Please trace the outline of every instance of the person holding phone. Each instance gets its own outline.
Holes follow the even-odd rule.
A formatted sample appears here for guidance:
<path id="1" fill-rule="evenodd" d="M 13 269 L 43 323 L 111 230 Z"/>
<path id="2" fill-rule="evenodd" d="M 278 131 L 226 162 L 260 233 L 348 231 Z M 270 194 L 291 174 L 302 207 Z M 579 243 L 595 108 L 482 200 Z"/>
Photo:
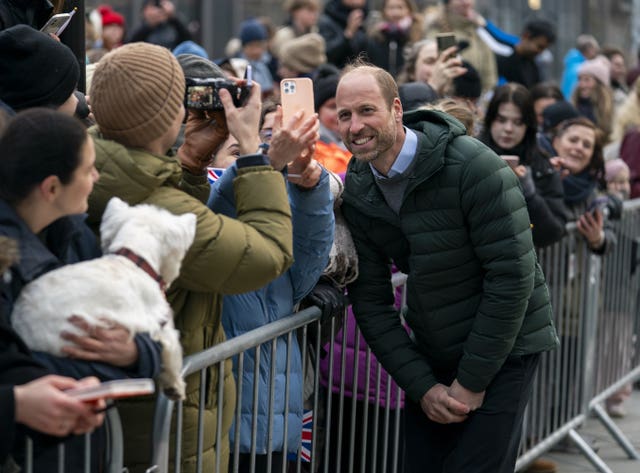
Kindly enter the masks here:
<path id="1" fill-rule="evenodd" d="M 497 154 L 502 157 L 518 177 L 526 202 L 531 222 L 534 245 L 539 248 L 551 245 L 564 237 L 568 213 L 564 203 L 564 192 L 560 174 L 551 164 L 548 157 L 538 149 L 536 136 L 537 123 L 530 93 L 523 85 L 510 83 L 497 88 L 488 106 L 484 121 L 484 130 L 480 139 Z"/>
<path id="2" fill-rule="evenodd" d="M 100 253 L 95 237 L 84 222 L 87 200 L 98 175 L 94 166 L 95 154 L 92 142 L 82 124 L 74 118 L 50 109 L 34 108 L 19 113 L 11 119 L 0 139 L 0 148 L 4 151 L 0 157 L 0 235 L 12 237 L 19 242 L 20 257 L 10 268 L 11 283 L 3 288 L 1 295 L 2 310 L 6 311 L 5 323 L 10 323 L 13 305 L 26 285 L 45 273 L 65 265 L 98 257 Z M 106 380 L 134 377 L 152 377 L 159 373 L 161 346 L 145 334 L 132 337 L 127 329 L 118 325 L 103 329 L 88 326 L 77 314 L 69 319 L 81 330 L 76 334 L 62 333 L 61 337 L 68 342 L 62 351 L 68 356 L 61 357 L 39 352 L 29 353 L 42 367 L 42 372 L 80 379 L 91 376 Z M 34 448 L 36 469 L 49 470 L 57 461 L 57 446 L 50 441 L 36 438 Z M 82 470 L 82 456 L 77 454 L 84 449 L 84 439 L 72 437 L 65 443 L 69 453 L 65 458 L 65 471 L 73 472 Z M 70 412 L 56 436 L 80 431 L 72 421 L 73 404 L 67 399 L 58 399 Z M 39 384 L 44 389 L 75 387 L 75 383 L 58 378 Z M 26 368 L 20 379 L 23 383 L 34 380 Z M 19 443 L 15 452 L 17 460 L 22 461 L 23 443 Z M 101 448 L 101 436 L 93 438 L 94 447 Z M 92 460 L 97 464 L 101 459 L 96 455 Z M 52 418 L 60 415 L 54 408 Z M 50 427 L 45 426 L 45 432 L 51 434 Z"/>
<path id="3" fill-rule="evenodd" d="M 426 83 L 431 87 L 441 96 L 453 93 L 454 89 L 454 79 L 468 72 L 457 55 L 457 47 L 453 46 L 439 52 L 435 39 L 426 39 L 414 43 L 408 51 L 406 62 L 398 78 L 398 83 L 403 84 L 416 81 Z"/>
<path id="4" fill-rule="evenodd" d="M 223 295 L 257 290 L 283 273 L 293 262 L 291 212 L 281 171 L 297 153 L 268 158 L 259 146 L 260 85 L 254 82 L 245 106 L 235 107 L 229 90 L 221 88 L 218 94 L 225 110 L 188 110 L 184 142 L 176 151 L 172 150 L 185 116 L 185 77 L 179 62 L 167 48 L 141 42 L 124 45 L 112 51 L 98 62 L 92 84 L 92 105 L 97 125 L 91 132 L 96 149 L 96 164 L 102 175 L 90 196 L 88 224 L 98 226 L 109 198 L 116 196 L 129 203 L 150 203 L 164 208 L 175 214 L 194 213 L 198 218 L 195 240 L 183 261 L 180 275 L 167 291 L 185 356 L 201 351 L 225 340 L 221 319 Z M 213 471 L 218 453 L 222 472 L 226 471 L 229 457 L 229 432 L 235 408 L 235 386 L 230 359 L 220 370 L 215 366 L 207 370 L 207 403 L 204 409 L 203 470 Z M 205 204 L 210 192 L 207 176 L 212 157 L 230 134 L 238 140 L 241 157 L 236 162 L 237 176 L 233 181 L 238 212 L 237 219 L 214 213 Z M 149 467 L 149 427 L 153 418 L 154 404 L 147 399 L 120 401 L 119 408 L 124 424 L 126 465 L 136 468 Z M 195 472 L 198 441 L 199 373 L 187 379 L 187 399 L 184 404 L 182 471 Z M 300 143 L 316 138 L 312 125 L 296 132 Z M 218 410 L 218 383 L 221 376 L 224 389 L 223 409 Z M 219 445 L 216 433 L 219 419 L 221 424 Z"/>
<path id="5" fill-rule="evenodd" d="M 602 145 L 603 133 L 588 118 L 580 117 L 562 122 L 555 130 L 551 143 L 557 154 L 549 161 L 563 176 L 564 199 L 569 211 L 569 219 L 576 222 L 578 231 L 586 240 L 590 250 L 598 255 L 608 253 L 617 240 L 614 232 L 605 226 L 605 214 L 602 206 L 593 205 L 606 190 L 605 172 Z M 606 198 L 606 207 L 613 207 L 613 214 L 620 214 L 617 199 Z"/>
<path id="6" fill-rule="evenodd" d="M 561 292 L 565 299 L 581 300 L 586 286 L 582 276 L 586 270 L 585 265 L 589 254 L 600 255 L 610 254 L 619 240 L 606 214 L 620 215 L 622 203 L 617 198 L 608 196 L 606 190 L 605 169 L 602 144 L 604 135 L 593 122 L 583 116 L 562 121 L 554 130 L 551 142 L 556 155 L 549 160 L 561 174 L 565 197 L 565 203 L 569 211 L 569 221 L 575 222 L 577 230 L 577 244 L 573 245 L 567 258 L 567 273 L 563 279 L 565 286 Z M 583 314 L 580 307 L 565 300 L 563 306 L 568 308 L 557 327 L 564 353 L 574 353 L 578 350 Z M 568 378 L 566 384 L 570 388 L 560 392 L 559 404 L 549 409 L 550 417 L 558 410 L 567 412 L 573 399 L 582 399 L 579 361 L 571 359 L 566 361 Z M 568 438 L 557 445 L 555 450 L 566 451 L 572 447 Z M 593 448 L 595 439 L 587 439 Z"/>
<path id="7" fill-rule="evenodd" d="M 104 401 L 90 404 L 78 401 L 65 394 L 65 389 L 94 386 L 99 383 L 98 378 L 90 378 L 80 381 L 70 378 L 50 374 L 44 367 L 33 358 L 31 353 L 19 336 L 7 322 L 4 304 L 0 299 L 0 418 L 2 422 L 0 429 L 0 470 L 7 459 L 18 439 L 21 426 L 49 435 L 63 437 L 71 433 L 80 434 L 91 431 L 102 423 L 104 415 L 93 411 L 105 407 Z M 0 293 L 6 284 L 5 272 L 18 259 L 17 242 L 10 238 L 0 235 Z"/>
<path id="8" fill-rule="evenodd" d="M 491 90 L 498 82 L 497 64 L 495 54 L 478 33 L 478 27 L 475 21 L 477 13 L 475 9 L 475 0 L 447 0 L 433 13 L 425 18 L 425 34 L 427 38 L 434 38 L 441 33 L 453 33 L 457 41 L 466 41 L 469 46 L 461 53 L 461 57 L 473 65 L 480 75 L 483 93 Z"/>
<path id="9" fill-rule="evenodd" d="M 63 0 L 56 0 L 52 1 L 46 0 L 34 0 L 30 1 L 4 1 L 0 2 L 0 31 L 19 24 L 27 25 L 35 29 L 40 29 L 54 13 L 60 13 L 63 5 Z"/>
<path id="10" fill-rule="evenodd" d="M 68 47 L 45 34 L 26 25 L 17 25 L 0 32 L 0 49 L 2 53 L 2 61 L 0 61 L 0 98 L 15 111 L 36 107 L 51 107 L 72 116 L 75 112 L 79 101 L 74 93 L 80 76 L 80 69 L 77 59 Z"/>
<path id="11" fill-rule="evenodd" d="M 379 362 L 405 392 L 405 473 L 424 472 L 426 464 L 432 473 L 469 471 L 507 473 L 514 472 L 525 411 L 541 353 L 558 347 L 548 289 L 534 250 L 526 204 L 515 175 L 494 152 L 467 134 L 460 122 L 439 111 L 418 110 L 404 114 L 394 78 L 382 69 L 356 62 L 341 77 L 336 96 L 340 134 L 353 156 L 346 175 L 342 211 L 351 232 L 358 255 L 359 278 L 347 287 L 358 325 Z M 407 274 L 407 311 L 402 313 L 414 336 L 409 336 L 393 303 L 390 262 Z"/>
<path id="12" fill-rule="evenodd" d="M 268 155 L 288 154 L 297 156 L 287 168 L 287 191 L 291 208 L 293 225 L 294 263 L 285 273 L 258 290 L 236 295 L 226 295 L 223 302 L 222 321 L 226 336 L 231 338 L 291 315 L 302 299 L 313 289 L 327 264 L 334 234 L 333 198 L 331 194 L 329 173 L 313 159 L 314 140 L 305 148 L 296 147 L 295 134 L 305 129 L 306 123 L 313 123 L 316 130 L 319 122 L 313 113 L 311 117 L 294 115 L 287 121 L 283 121 L 283 111 L 277 103 L 270 100 L 263 103 L 261 123 L 261 140 L 269 146 Z M 272 418 L 273 426 L 271 442 L 271 471 L 281 471 L 289 453 L 297 453 L 301 443 L 303 414 L 303 384 L 302 357 L 298 339 L 294 337 L 289 345 L 286 335 L 277 339 L 275 358 L 271 354 L 271 346 L 267 344 L 261 347 L 259 373 L 269 373 L 275 363 L 275 379 L 262 376 L 254 377 L 255 352 L 251 350 L 245 353 L 243 371 L 234 363 L 234 374 L 238 380 L 242 379 L 242 397 L 237 408 L 240 412 L 239 436 L 235 437 L 235 428 L 231 429 L 231 446 L 239 445 L 240 454 L 237 464 L 239 472 L 249 472 L 252 446 L 256 449 L 256 472 L 268 472 L 268 427 Z M 233 184 L 239 170 L 234 162 L 227 168 L 219 179 L 212 184 L 208 205 L 214 212 L 233 217 L 237 215 Z M 271 383 L 275 384 L 276 395 L 273 413 L 266 402 Z M 252 445 L 252 420 L 254 413 L 258 418 L 257 444 Z M 258 411 L 253 410 L 253 391 L 257 383 L 259 392 Z M 231 136 L 225 145 L 228 149 L 237 140 Z M 232 456 L 230 470 L 236 465 L 236 459 Z M 215 163 L 222 164 L 223 160 L 216 155 Z M 287 354 L 291 362 L 287 374 Z M 289 401 L 285 403 L 287 389 Z M 285 440 L 288 451 L 284 451 Z"/>

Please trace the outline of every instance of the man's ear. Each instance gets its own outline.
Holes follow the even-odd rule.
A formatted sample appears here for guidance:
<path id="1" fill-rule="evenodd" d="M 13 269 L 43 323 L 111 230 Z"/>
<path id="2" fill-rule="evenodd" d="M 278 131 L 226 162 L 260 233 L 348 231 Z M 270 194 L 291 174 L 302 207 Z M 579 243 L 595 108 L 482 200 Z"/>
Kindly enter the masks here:
<path id="1" fill-rule="evenodd" d="M 392 105 L 395 121 L 402 123 L 403 111 L 402 105 L 400 99 L 397 97 L 395 97 Z"/>
<path id="2" fill-rule="evenodd" d="M 38 188 L 42 197 L 44 198 L 46 202 L 52 202 L 57 196 L 59 192 L 61 187 L 61 183 L 58 177 L 59 176 L 51 175 L 42 180 L 38 187 Z"/>

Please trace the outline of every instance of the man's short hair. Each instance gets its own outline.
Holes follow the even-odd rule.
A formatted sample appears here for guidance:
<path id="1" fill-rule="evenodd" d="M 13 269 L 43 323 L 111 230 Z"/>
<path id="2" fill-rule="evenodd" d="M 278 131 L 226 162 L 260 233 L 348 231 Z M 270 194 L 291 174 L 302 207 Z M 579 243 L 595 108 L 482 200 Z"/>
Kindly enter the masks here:
<path id="1" fill-rule="evenodd" d="M 395 98 L 399 98 L 399 93 L 398 86 L 392 75 L 385 70 L 368 62 L 361 57 L 358 57 L 343 68 L 342 77 L 351 72 L 358 70 L 370 73 L 374 78 L 378 84 L 382 95 L 390 110 Z"/>
<path id="2" fill-rule="evenodd" d="M 555 26 L 550 22 L 546 20 L 542 19 L 533 19 L 526 23 L 523 30 L 523 34 L 527 34 L 531 38 L 543 37 L 547 38 L 548 42 L 551 44 L 555 42 L 556 36 Z"/>

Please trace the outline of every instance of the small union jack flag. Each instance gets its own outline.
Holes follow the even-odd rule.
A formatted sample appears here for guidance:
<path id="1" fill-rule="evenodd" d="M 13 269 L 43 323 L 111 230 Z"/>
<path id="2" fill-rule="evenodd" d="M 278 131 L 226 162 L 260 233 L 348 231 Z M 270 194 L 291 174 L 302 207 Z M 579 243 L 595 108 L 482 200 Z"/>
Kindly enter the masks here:
<path id="1" fill-rule="evenodd" d="M 311 461 L 312 437 L 313 429 L 313 410 L 304 410 L 302 428 L 301 444 L 299 454 L 302 462 L 310 463 Z M 289 461 L 296 461 L 297 457 L 296 453 L 289 453 Z"/>
<path id="2" fill-rule="evenodd" d="M 224 168 L 220 168 L 208 167 L 207 170 L 207 175 L 208 181 L 211 185 L 212 184 L 220 178 L 225 169 Z"/>

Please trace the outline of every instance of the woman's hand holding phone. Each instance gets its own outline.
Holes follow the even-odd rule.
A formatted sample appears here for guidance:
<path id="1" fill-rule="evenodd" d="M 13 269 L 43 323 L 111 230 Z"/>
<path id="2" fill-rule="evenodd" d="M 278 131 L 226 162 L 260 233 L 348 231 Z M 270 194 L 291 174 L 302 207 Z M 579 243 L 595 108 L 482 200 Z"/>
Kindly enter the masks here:
<path id="1" fill-rule="evenodd" d="M 273 167 L 278 170 L 282 170 L 286 165 L 298 159 L 303 158 L 311 159 L 316 142 L 319 138 L 319 121 L 316 114 L 304 119 L 304 114 L 301 110 L 297 112 L 284 124 L 282 107 L 278 107 L 275 118 L 272 140 L 271 140 L 268 154 Z"/>
<path id="2" fill-rule="evenodd" d="M 593 209 L 595 210 L 585 212 L 579 219 L 577 222 L 577 229 L 585 237 L 591 249 L 599 249 L 603 245 L 605 237 L 604 232 L 604 217 L 602 211 L 598 208 Z"/>
<path id="3" fill-rule="evenodd" d="M 432 73 L 428 83 L 438 94 L 442 94 L 446 93 L 452 84 L 453 79 L 466 73 L 467 69 L 462 66 L 462 61 L 457 54 L 457 46 L 454 45 L 439 53 L 438 57 L 433 65 Z"/>

